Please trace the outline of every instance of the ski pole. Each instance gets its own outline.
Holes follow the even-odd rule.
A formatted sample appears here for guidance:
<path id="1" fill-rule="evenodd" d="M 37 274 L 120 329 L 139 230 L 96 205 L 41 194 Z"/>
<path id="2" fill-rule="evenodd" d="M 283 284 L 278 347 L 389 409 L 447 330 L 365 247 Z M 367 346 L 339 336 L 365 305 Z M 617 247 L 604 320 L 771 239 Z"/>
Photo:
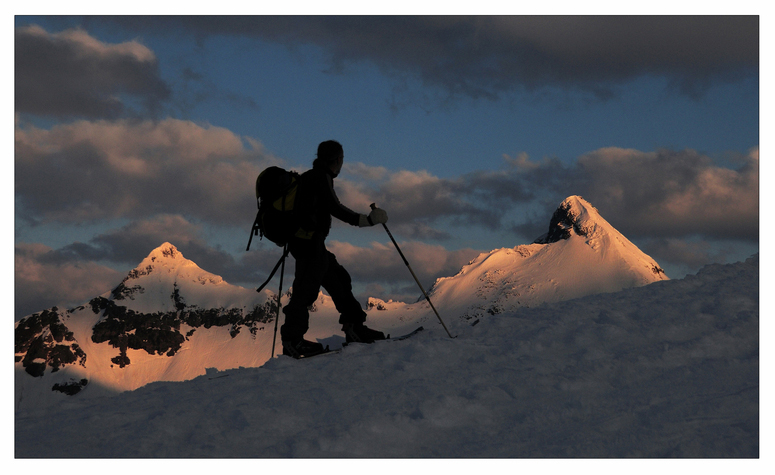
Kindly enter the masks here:
<path id="1" fill-rule="evenodd" d="M 424 296 L 450 338 L 455 338 L 450 333 L 431 301 L 428 295 L 421 284 L 404 255 L 400 249 L 392 234 L 387 227 L 385 223 L 381 223 L 398 252 Z M 375 202 L 370 205 L 372 210 L 376 208 Z"/>
<path id="2" fill-rule="evenodd" d="M 270 359 L 274 358 L 276 338 L 278 326 L 278 322 L 280 317 L 281 301 L 282 293 L 285 262 L 288 252 L 288 247 L 286 243 L 281 263 L 282 261 L 281 268 L 280 282 L 277 301 L 277 315 L 275 321 L 275 325 L 273 338 L 272 351 Z"/>

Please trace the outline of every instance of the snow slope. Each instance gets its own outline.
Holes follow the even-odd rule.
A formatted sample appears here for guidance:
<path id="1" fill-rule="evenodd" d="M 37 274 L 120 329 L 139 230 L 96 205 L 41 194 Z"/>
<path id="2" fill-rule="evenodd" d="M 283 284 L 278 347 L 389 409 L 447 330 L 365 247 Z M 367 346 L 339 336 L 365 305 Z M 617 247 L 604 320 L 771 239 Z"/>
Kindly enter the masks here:
<path id="1" fill-rule="evenodd" d="M 592 205 L 579 196 L 570 196 L 562 202 L 552 217 L 548 232 L 533 244 L 495 250 L 480 255 L 463 268 L 456 276 L 438 279 L 430 292 L 431 299 L 445 313 L 472 319 L 525 307 L 566 300 L 603 292 L 612 292 L 668 279 L 656 261 L 641 251 L 604 219 Z"/>
<path id="2" fill-rule="evenodd" d="M 259 367 L 271 358 L 277 295 L 266 289 L 262 293 L 232 285 L 185 258 L 171 243 L 164 243 L 149 254 L 116 288 L 75 309 L 51 309 L 27 317 L 17 324 L 16 351 L 16 406 L 49 404 L 65 393 L 76 393 L 89 383 L 93 390 L 83 395 L 130 390 L 155 381 L 183 381 L 202 375 L 207 367 L 223 370 L 238 367 Z M 536 243 L 484 253 L 467 265 L 456 276 L 439 279 L 430 291 L 431 297 L 452 332 L 478 318 L 548 302 L 561 301 L 595 293 L 615 291 L 667 279 L 655 261 L 643 253 L 601 217 L 593 206 L 576 195 L 563 200 L 551 220 L 548 233 Z M 368 326 L 397 336 L 422 325 L 438 323 L 425 299 L 411 304 L 371 299 L 368 303 Z M 316 303 L 307 337 L 338 349 L 343 341 L 338 322 L 338 314 L 330 298 L 321 293 Z M 281 344 L 276 344 L 274 354 L 281 353 Z"/>
<path id="3" fill-rule="evenodd" d="M 155 381 L 184 381 L 203 375 L 208 367 L 222 370 L 239 367 L 259 367 L 271 358 L 274 333 L 274 320 L 277 312 L 276 294 L 266 289 L 261 293 L 225 282 L 221 277 L 205 271 L 186 258 L 169 242 L 155 249 L 112 290 L 75 309 L 51 309 L 26 317 L 16 324 L 15 404 L 17 408 L 51 404 L 64 397 L 68 390 L 86 398 L 135 389 Z M 337 349 L 344 340 L 338 322 L 339 315 L 329 297 L 321 293 L 315 305 L 307 338 L 321 341 Z M 380 315 L 371 319 L 380 329 L 397 334 L 408 331 L 412 323 Z M 273 354 L 279 354 L 283 351 L 278 340 Z M 282 300 L 283 306 L 289 302 L 287 293 Z M 91 390 L 80 392 L 88 384 Z"/>
<path id="4" fill-rule="evenodd" d="M 18 408 L 15 420 L 15 453 L 17 457 L 437 457 L 759 457 L 759 255 L 742 263 L 709 266 L 687 278 L 491 315 L 474 325 L 456 325 L 457 338 L 449 339 L 438 324 L 425 323 L 426 330 L 406 341 L 347 346 L 342 353 L 298 361 L 285 357 L 273 359 L 262 367 L 217 371 L 183 382 L 158 382 L 110 397 L 60 398 L 53 406 Z"/>

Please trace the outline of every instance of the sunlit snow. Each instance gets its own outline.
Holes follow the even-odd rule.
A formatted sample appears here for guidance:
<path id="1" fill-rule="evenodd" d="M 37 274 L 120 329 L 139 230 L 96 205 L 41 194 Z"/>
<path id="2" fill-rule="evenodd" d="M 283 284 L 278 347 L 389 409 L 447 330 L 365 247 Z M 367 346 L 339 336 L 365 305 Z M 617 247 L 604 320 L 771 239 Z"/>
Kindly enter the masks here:
<path id="1" fill-rule="evenodd" d="M 301 361 L 285 357 L 270 358 L 274 320 L 222 325 L 176 323 L 181 346 L 168 355 L 92 341 L 92 329 L 106 318 L 96 303 L 69 310 L 53 309 L 44 315 L 73 334 L 61 344 L 80 347 L 86 358 L 33 377 L 16 361 L 15 423 L 16 457 L 719 457 L 757 457 L 759 453 L 759 256 L 742 263 L 710 266 L 681 280 L 668 280 L 655 261 L 629 242 L 580 197 L 569 197 L 556 225 L 555 238 L 481 254 L 455 276 L 438 280 L 429 293 L 455 338 L 449 338 L 424 300 L 408 303 L 368 300 L 368 325 L 396 336 L 422 325 L 426 330 L 407 340 L 349 345 L 342 352 Z M 164 243 L 139 264 L 117 288 L 94 300 L 104 306 L 108 300 L 132 310 L 176 318 L 191 310 L 219 308 L 222 315 L 236 309 L 241 314 L 274 302 L 275 295 L 231 285 L 188 260 L 170 243 Z M 322 293 L 313 309 L 308 337 L 338 349 L 344 341 L 330 297 Z M 51 387 L 68 383 L 76 394 L 68 395 Z"/>

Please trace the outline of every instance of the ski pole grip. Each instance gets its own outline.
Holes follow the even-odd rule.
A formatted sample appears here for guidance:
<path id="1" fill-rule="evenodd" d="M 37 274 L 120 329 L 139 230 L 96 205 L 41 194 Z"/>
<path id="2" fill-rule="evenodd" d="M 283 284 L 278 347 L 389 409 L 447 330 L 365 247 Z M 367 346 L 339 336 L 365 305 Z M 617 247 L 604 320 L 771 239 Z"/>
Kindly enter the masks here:
<path id="1" fill-rule="evenodd" d="M 377 208 L 376 204 L 375 203 L 371 203 L 370 206 L 371 209 L 373 210 Z"/>

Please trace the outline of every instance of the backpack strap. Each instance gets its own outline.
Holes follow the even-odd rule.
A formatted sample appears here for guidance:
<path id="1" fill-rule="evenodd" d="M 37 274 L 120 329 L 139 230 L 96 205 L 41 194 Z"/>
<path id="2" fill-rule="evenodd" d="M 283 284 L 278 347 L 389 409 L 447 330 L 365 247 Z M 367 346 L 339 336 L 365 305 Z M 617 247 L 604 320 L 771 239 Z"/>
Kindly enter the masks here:
<path id="1" fill-rule="evenodd" d="M 288 246 L 286 246 L 282 255 L 280 259 L 274 267 L 266 281 L 255 291 L 260 292 L 266 286 L 273 277 L 277 271 L 280 266 L 286 258 L 289 252 Z"/>
<path id="2" fill-rule="evenodd" d="M 249 240 L 247 246 L 246 251 L 249 251 L 250 246 L 254 235 L 258 236 L 259 235 L 260 227 L 259 222 L 260 224 L 260 210 L 257 214 L 251 229 Z"/>

